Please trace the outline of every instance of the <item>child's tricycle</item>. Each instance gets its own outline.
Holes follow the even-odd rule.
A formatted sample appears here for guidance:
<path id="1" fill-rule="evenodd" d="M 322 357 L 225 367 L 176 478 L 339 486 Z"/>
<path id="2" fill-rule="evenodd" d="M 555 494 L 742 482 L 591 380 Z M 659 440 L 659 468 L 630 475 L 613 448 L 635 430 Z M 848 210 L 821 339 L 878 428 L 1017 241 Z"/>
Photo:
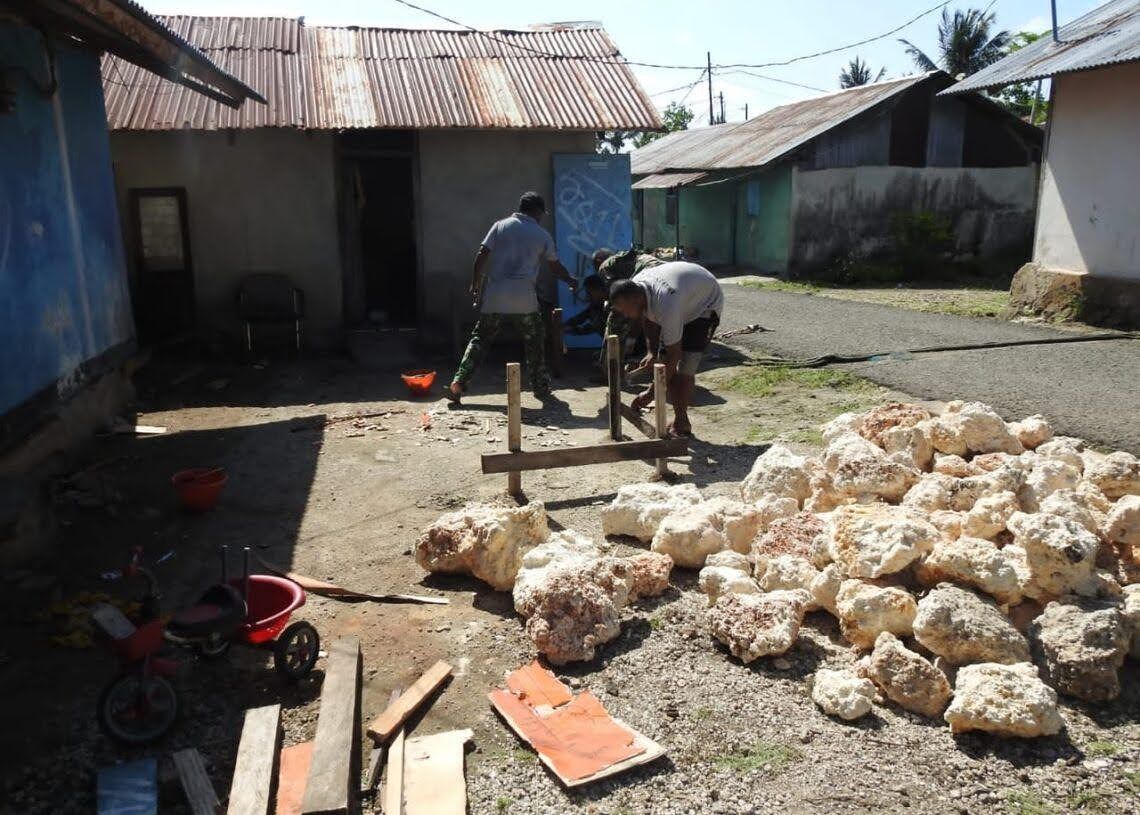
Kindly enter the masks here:
<path id="1" fill-rule="evenodd" d="M 271 575 L 254 575 L 249 573 L 249 549 L 245 547 L 243 576 L 228 580 L 226 547 L 222 547 L 222 582 L 209 588 L 194 605 L 175 613 L 165 620 L 160 616 L 158 584 L 152 572 L 140 565 L 141 549 L 137 549 L 125 574 L 145 577 L 148 587 L 138 628 L 111 605 L 96 606 L 92 613 L 98 625 L 110 639 L 112 651 L 120 665 L 120 674 L 101 692 L 97 718 L 106 732 L 125 743 L 140 743 L 157 739 L 168 731 L 177 717 L 179 698 L 166 677 L 174 674 L 177 664 L 157 654 L 165 641 L 193 646 L 205 657 L 216 657 L 226 652 L 233 641 L 256 645 L 272 643 L 275 669 L 288 679 L 299 680 L 311 671 L 319 655 L 319 634 L 311 624 L 302 620 L 288 624 L 291 613 L 307 601 L 302 587 L 287 579 Z"/>

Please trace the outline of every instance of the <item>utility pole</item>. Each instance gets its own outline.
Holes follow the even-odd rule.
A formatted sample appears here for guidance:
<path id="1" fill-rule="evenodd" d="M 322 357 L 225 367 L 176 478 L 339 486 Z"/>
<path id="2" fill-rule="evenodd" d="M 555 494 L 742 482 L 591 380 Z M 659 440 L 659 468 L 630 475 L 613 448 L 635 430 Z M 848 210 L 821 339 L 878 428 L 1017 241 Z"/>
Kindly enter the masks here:
<path id="1" fill-rule="evenodd" d="M 709 125 L 715 124 L 714 117 L 713 101 L 712 78 L 711 52 L 706 52 L 707 56 L 707 79 L 708 91 L 709 113 Z"/>
<path id="2" fill-rule="evenodd" d="M 1052 33 L 1053 42 L 1060 43 L 1058 31 L 1056 5 L 1056 0 L 1051 0 L 1051 11 Z"/>
<path id="3" fill-rule="evenodd" d="M 744 118 L 746 122 L 749 118 L 749 108 L 748 103 L 745 103 L 743 110 L 744 110 Z"/>
<path id="4" fill-rule="evenodd" d="M 720 123 L 725 123 L 726 119 L 725 112 L 724 99 L 723 92 L 719 92 L 720 118 Z"/>

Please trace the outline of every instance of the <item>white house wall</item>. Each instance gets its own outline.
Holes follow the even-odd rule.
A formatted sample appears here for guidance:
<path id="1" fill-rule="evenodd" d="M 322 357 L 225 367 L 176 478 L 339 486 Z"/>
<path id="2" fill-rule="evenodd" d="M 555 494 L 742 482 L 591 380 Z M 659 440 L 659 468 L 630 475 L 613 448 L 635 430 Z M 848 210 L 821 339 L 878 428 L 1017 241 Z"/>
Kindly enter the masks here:
<path id="1" fill-rule="evenodd" d="M 1086 273 L 1100 277 L 1140 280 L 1140 64 L 1133 63 L 1054 78 L 1053 103 L 1035 241 L 1034 260 L 1042 266 Z"/>

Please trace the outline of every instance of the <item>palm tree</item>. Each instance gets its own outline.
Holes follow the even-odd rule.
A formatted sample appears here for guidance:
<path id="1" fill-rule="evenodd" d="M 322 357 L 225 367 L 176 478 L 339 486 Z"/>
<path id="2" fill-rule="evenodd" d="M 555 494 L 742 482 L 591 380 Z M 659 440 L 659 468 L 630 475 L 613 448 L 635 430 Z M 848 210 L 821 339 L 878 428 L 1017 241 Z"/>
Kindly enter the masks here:
<path id="1" fill-rule="evenodd" d="M 1010 40 L 1009 31 L 990 32 L 996 25 L 995 15 L 975 9 L 955 10 L 952 16 L 944 8 L 938 30 L 938 63 L 920 49 L 905 39 L 898 40 L 907 46 L 906 51 L 920 69 L 927 71 L 941 68 L 955 78 L 974 73 L 1001 58 Z"/>
<path id="2" fill-rule="evenodd" d="M 839 84 L 842 89 L 865 85 L 871 82 L 877 82 L 882 79 L 885 74 L 885 68 L 881 68 L 872 80 L 870 66 L 856 55 L 841 72 L 839 76 Z"/>

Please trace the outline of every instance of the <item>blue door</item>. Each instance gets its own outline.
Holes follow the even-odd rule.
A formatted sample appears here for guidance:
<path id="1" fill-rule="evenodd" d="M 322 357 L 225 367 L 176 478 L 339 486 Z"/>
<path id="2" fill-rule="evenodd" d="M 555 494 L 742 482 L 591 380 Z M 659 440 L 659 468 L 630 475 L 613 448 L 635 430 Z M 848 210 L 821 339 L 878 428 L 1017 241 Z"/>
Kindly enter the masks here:
<path id="1" fill-rule="evenodd" d="M 560 259 L 569 272 L 579 281 L 579 292 L 572 295 L 565 284 L 559 284 L 559 296 L 564 318 L 568 319 L 582 311 L 587 304 L 581 281 L 593 273 L 592 255 L 599 247 L 620 251 L 632 246 L 632 200 L 629 155 L 571 154 L 554 154 L 553 159 L 554 183 L 554 200 L 553 211 L 555 239 Z M 601 336 L 596 335 L 566 336 L 568 347 L 596 348 L 601 346 Z"/>

